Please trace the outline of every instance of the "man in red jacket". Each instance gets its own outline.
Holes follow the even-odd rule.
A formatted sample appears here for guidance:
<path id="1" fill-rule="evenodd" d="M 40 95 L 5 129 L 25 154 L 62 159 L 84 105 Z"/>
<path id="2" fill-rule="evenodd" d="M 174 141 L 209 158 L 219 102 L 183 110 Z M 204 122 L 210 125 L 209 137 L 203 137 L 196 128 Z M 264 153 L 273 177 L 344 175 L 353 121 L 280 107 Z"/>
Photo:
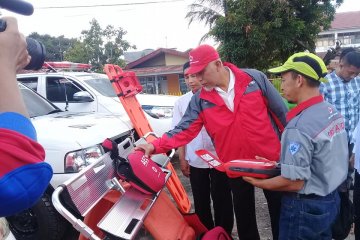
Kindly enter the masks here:
<path id="1" fill-rule="evenodd" d="M 286 122 L 285 116 L 287 109 L 280 95 L 263 73 L 253 69 L 240 69 L 230 63 L 223 63 L 215 49 L 208 45 L 202 45 L 189 52 L 190 66 L 186 74 L 197 74 L 202 85 L 202 89 L 193 95 L 187 110 L 177 126 L 152 143 L 138 146 L 137 149 L 144 150 L 146 155 L 163 152 L 186 144 L 196 137 L 200 130 L 204 126 L 212 140 L 220 160 L 226 162 L 237 159 L 253 159 L 257 156 L 266 156 L 268 160 L 278 161 L 280 152 L 280 134 Z M 218 187 L 216 191 L 219 196 L 227 196 L 232 193 L 238 233 L 240 239 L 256 240 L 260 239 L 256 222 L 254 191 L 254 187 L 240 178 L 228 178 L 223 184 L 229 185 L 231 192 L 226 190 L 228 186 Z M 268 203 L 272 227 L 273 238 L 277 240 L 281 193 L 263 190 Z M 222 226 L 230 233 L 232 228 L 232 226 Z M 233 214 L 228 214 L 227 218 L 233 218 Z M 223 206 L 224 210 L 232 206 Z"/>

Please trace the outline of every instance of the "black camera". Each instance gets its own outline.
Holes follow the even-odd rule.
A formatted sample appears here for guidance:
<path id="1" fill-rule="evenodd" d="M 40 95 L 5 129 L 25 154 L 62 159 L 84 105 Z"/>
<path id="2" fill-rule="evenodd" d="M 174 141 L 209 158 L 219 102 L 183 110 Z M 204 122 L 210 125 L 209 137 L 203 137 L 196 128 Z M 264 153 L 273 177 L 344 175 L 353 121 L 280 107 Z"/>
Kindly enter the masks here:
<path id="1" fill-rule="evenodd" d="M 42 68 L 43 65 L 45 60 L 46 53 L 45 46 L 40 42 L 32 38 L 27 37 L 26 40 L 27 44 L 27 48 L 28 52 L 31 57 L 31 61 L 30 62 L 24 69 L 29 70 L 37 70 L 41 68 Z"/>
<path id="2" fill-rule="evenodd" d="M 31 57 L 31 62 L 23 69 L 30 70 L 36 70 L 40 69 L 43 65 L 45 60 L 46 52 L 44 45 L 40 42 L 34 39 L 30 38 L 26 38 L 28 52 Z M 4 8 L 4 9 L 24 15 L 30 15 L 34 12 L 33 6 L 29 3 L 25 2 L 21 0 L 0 0 L 0 8 Z M 0 35 L 6 28 L 6 21 L 0 18 Z"/>
<path id="3" fill-rule="evenodd" d="M 26 38 L 28 52 L 31 57 L 31 61 L 30 62 L 24 69 L 29 70 L 36 70 L 40 69 L 43 65 L 45 60 L 46 52 L 44 45 L 40 42 L 34 39 L 30 38 Z M 6 27 L 6 22 L 2 19 L 0 19 L 0 32 L 1 32 L 5 31 Z"/>

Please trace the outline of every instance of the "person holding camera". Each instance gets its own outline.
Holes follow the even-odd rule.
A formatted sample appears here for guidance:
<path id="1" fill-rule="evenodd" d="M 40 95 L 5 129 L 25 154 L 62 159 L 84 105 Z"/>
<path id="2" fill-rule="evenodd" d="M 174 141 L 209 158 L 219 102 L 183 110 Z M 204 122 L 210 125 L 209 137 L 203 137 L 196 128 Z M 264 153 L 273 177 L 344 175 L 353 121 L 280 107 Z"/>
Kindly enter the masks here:
<path id="1" fill-rule="evenodd" d="M 0 199 L 0 217 L 9 216 L 19 212 L 28 208 L 35 204 L 42 195 L 46 189 L 52 176 L 52 170 L 49 164 L 44 162 L 45 154 L 44 150 L 41 145 L 36 142 L 36 131 L 30 120 L 24 103 L 22 99 L 16 77 L 16 72 L 22 69 L 29 64 L 31 58 L 28 52 L 25 37 L 18 31 L 17 20 L 11 17 L 5 17 L 1 19 L 1 24 L 6 24 L 3 32 L 0 32 L 0 96 Z"/>

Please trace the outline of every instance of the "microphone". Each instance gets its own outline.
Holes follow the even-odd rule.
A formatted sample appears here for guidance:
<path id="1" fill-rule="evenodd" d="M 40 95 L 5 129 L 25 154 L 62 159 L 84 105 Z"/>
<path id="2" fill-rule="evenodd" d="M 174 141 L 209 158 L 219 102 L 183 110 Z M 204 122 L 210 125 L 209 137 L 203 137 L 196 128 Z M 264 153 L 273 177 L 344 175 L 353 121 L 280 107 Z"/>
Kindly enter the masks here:
<path id="1" fill-rule="evenodd" d="M 0 0 L 0 8 L 2 8 L 19 14 L 26 15 L 28 16 L 33 14 L 34 10 L 33 6 L 29 3 L 21 0 Z"/>

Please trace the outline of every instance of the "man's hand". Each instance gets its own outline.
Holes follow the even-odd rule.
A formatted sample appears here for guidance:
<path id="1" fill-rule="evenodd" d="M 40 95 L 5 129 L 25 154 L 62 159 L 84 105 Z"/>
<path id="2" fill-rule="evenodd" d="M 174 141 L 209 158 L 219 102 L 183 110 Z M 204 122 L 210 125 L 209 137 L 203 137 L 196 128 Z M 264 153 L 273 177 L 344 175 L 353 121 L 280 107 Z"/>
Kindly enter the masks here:
<path id="1" fill-rule="evenodd" d="M 260 186 L 260 182 L 263 180 L 256 178 L 252 177 L 248 177 L 244 176 L 243 179 L 245 181 L 251 184 L 256 187 L 260 187 L 259 184 Z"/>
<path id="2" fill-rule="evenodd" d="M 244 176 L 243 179 L 244 181 L 248 182 L 254 186 L 257 187 L 268 190 L 278 191 L 282 191 L 297 192 L 303 188 L 304 184 L 304 180 L 292 180 L 285 178 L 281 176 L 277 176 L 272 178 L 263 179 L 259 179 L 257 178 Z"/>
<path id="3" fill-rule="evenodd" d="M 153 145 L 151 144 L 141 144 L 137 145 L 134 149 L 134 150 L 138 150 L 143 151 L 145 156 L 148 157 L 153 153 L 155 149 Z"/>
<path id="4" fill-rule="evenodd" d="M 31 58 L 28 53 L 27 46 L 25 38 L 23 34 L 19 33 L 16 19 L 12 17 L 3 17 L 1 21 L 5 21 L 7 26 L 4 32 L 0 32 L 0 44 L 1 48 L 0 57 L 0 61 L 1 65 L 10 70 L 15 72 L 25 67 L 29 63 Z"/>
<path id="5" fill-rule="evenodd" d="M 0 112 L 16 112 L 28 118 L 29 116 L 21 95 L 16 77 L 17 70 L 21 69 L 29 63 L 31 58 L 28 53 L 25 38 L 18 30 L 18 27 L 16 19 L 11 17 L 4 17 L 0 19 L 6 22 L 6 31 L 0 32 L 0 80 L 0 88 L 2 91 L 0 95 Z"/>
<path id="6" fill-rule="evenodd" d="M 254 186 L 256 187 L 260 187 L 261 189 L 261 184 L 263 180 L 257 178 L 244 176 L 243 179 L 244 181 L 248 182 Z M 260 156 L 255 156 L 255 159 L 267 161 L 271 161 L 265 158 Z"/>
<path id="7" fill-rule="evenodd" d="M 185 177 L 189 177 L 190 173 L 190 166 L 187 160 L 183 159 L 181 160 L 180 158 L 179 162 L 180 160 L 180 168 L 182 172 Z"/>

